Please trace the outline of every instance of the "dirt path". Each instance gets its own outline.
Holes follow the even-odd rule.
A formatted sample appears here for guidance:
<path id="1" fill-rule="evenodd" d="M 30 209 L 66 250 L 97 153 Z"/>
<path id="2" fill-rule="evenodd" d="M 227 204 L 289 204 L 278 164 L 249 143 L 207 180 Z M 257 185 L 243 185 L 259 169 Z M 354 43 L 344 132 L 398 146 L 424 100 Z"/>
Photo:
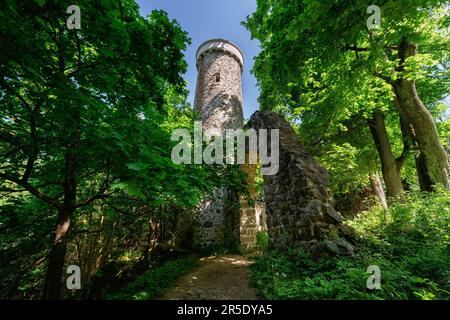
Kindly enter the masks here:
<path id="1" fill-rule="evenodd" d="M 234 300 L 247 299 L 252 300 L 257 299 L 257 293 L 250 283 L 250 272 L 249 267 L 252 263 L 252 261 L 242 256 L 236 255 L 222 255 L 202 258 L 199 266 L 190 273 L 178 280 L 172 288 L 168 289 L 161 299 L 166 300 Z"/>

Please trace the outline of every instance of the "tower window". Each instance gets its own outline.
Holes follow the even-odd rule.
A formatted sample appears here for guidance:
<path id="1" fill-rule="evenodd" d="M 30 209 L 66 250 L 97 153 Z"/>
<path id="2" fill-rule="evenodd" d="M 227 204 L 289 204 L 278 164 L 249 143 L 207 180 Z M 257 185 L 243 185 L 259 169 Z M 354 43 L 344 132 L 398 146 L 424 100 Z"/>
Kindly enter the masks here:
<path id="1" fill-rule="evenodd" d="M 220 73 L 216 73 L 215 78 L 216 78 L 216 82 L 220 82 Z"/>

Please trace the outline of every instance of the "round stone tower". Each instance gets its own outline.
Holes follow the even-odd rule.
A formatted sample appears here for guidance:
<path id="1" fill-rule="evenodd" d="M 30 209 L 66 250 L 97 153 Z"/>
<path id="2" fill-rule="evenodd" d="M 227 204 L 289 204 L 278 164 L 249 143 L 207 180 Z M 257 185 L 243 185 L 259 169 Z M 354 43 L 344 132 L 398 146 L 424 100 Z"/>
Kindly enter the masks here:
<path id="1" fill-rule="evenodd" d="M 194 107 L 202 124 L 205 136 L 220 134 L 225 135 L 225 129 L 238 129 L 243 127 L 242 88 L 243 55 L 240 49 L 229 41 L 221 39 L 213 39 L 205 42 L 199 47 L 196 56 L 198 75 Z M 200 208 L 195 230 L 194 245 L 199 248 L 205 248 L 217 246 L 239 246 L 240 229 L 239 196 L 232 190 L 222 188 L 215 191 L 214 197 L 205 200 Z"/>
<path id="2" fill-rule="evenodd" d="M 219 39 L 205 41 L 199 48 L 196 55 L 198 75 L 196 93 L 194 106 L 202 121 L 204 131 L 210 131 L 223 133 L 225 129 L 232 129 L 243 128 L 242 88 L 243 54 L 237 46 L 227 40 Z"/>

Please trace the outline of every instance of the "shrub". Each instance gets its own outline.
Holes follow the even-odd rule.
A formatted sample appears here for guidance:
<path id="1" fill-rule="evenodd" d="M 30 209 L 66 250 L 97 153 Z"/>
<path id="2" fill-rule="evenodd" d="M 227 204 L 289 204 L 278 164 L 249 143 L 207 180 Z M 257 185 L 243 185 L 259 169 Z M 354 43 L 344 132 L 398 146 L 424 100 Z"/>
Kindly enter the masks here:
<path id="1" fill-rule="evenodd" d="M 269 299 L 450 299 L 449 275 L 450 265 L 450 241 L 449 237 L 450 223 L 450 195 L 444 191 L 431 194 L 410 194 L 401 202 L 392 203 L 389 211 L 376 208 L 362 214 L 354 220 L 347 222 L 355 228 L 359 238 L 356 255 L 349 257 L 339 257 L 315 262 L 302 249 L 292 249 L 282 253 L 273 251 L 268 252 L 259 258 L 252 268 L 252 278 L 261 295 Z M 369 290 L 366 285 L 369 275 L 366 271 L 369 265 L 378 265 L 381 271 L 381 290 Z"/>
<path id="2" fill-rule="evenodd" d="M 164 290 L 172 285 L 174 281 L 198 265 L 198 260 L 192 257 L 188 257 L 172 261 L 168 261 L 159 266 L 151 269 L 140 276 L 133 282 L 128 284 L 120 291 L 116 293 L 108 295 L 105 299 L 114 300 L 151 300 L 160 296 Z"/>
<path id="3" fill-rule="evenodd" d="M 268 249 L 269 241 L 269 237 L 267 231 L 258 231 L 256 235 L 256 240 L 257 246 L 261 251 L 265 251 Z"/>

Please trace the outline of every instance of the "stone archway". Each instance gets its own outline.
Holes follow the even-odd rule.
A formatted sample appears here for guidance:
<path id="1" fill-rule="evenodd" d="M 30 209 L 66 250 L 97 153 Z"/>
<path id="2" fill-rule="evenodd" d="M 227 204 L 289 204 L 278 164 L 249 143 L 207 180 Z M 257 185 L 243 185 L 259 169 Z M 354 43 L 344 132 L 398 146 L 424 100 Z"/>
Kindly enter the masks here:
<path id="1" fill-rule="evenodd" d="M 279 169 L 277 174 L 264 176 L 264 185 L 269 243 L 272 248 L 279 249 L 284 249 L 288 247 L 301 247 L 311 253 L 313 257 L 320 258 L 335 254 L 348 255 L 354 253 L 354 232 L 348 225 L 344 224 L 341 215 L 334 209 L 332 196 L 328 188 L 329 182 L 328 174 L 303 147 L 298 136 L 288 122 L 278 113 L 271 111 L 256 111 L 246 125 L 247 129 L 254 128 L 257 132 L 261 129 L 279 129 Z M 256 242 L 256 221 L 251 217 L 255 217 L 254 208 L 249 207 L 248 202 L 241 197 L 241 246 L 247 248 Z M 242 170 L 247 172 L 250 197 L 254 196 L 254 182 L 257 165 L 248 164 L 242 166 Z"/>

